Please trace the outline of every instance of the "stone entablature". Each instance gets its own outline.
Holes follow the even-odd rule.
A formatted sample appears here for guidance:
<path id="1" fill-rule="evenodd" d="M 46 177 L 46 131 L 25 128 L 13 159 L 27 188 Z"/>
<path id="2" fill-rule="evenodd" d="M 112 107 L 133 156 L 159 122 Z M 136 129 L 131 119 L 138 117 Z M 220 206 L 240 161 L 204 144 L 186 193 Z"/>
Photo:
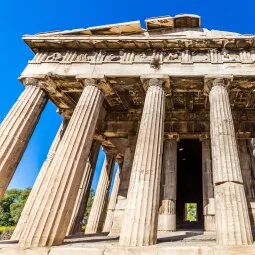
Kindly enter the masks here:
<path id="1" fill-rule="evenodd" d="M 203 63 L 221 64 L 224 63 L 236 63 L 251 64 L 255 62 L 255 51 L 241 50 L 232 51 L 224 49 L 220 50 L 217 49 L 203 50 L 150 50 L 138 51 L 122 49 L 113 51 L 105 50 L 78 51 L 48 52 L 38 52 L 35 56 L 33 60 L 28 63 L 32 64 L 49 63 L 72 64 L 73 63 L 86 63 L 93 64 L 114 63 L 126 64 L 139 63 L 147 63 L 152 64 L 156 60 L 160 64 L 180 63 L 184 64 Z"/>

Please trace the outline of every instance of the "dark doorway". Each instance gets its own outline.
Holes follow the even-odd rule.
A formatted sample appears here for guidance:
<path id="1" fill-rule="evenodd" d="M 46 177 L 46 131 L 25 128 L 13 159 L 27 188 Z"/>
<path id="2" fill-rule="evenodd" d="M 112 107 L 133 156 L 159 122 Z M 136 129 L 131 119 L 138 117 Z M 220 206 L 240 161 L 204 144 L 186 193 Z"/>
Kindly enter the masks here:
<path id="1" fill-rule="evenodd" d="M 203 206 L 202 183 L 202 149 L 201 142 L 196 139 L 183 139 L 178 143 L 177 160 L 177 190 L 176 213 L 177 229 L 203 229 L 204 225 L 203 212 Z"/>

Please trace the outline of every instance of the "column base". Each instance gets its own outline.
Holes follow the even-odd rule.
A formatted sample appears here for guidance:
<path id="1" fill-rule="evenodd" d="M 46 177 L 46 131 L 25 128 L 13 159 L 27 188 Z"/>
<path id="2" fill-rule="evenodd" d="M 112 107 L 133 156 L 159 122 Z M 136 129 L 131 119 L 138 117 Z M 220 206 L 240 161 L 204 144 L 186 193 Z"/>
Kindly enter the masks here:
<path id="1" fill-rule="evenodd" d="M 172 214 L 159 214 L 158 219 L 158 231 L 176 231 L 176 215 Z"/>
<path id="2" fill-rule="evenodd" d="M 214 232 L 216 231 L 215 220 L 215 215 L 204 215 L 204 230 L 207 232 Z"/>
<path id="3" fill-rule="evenodd" d="M 124 216 L 127 200 L 127 199 L 123 197 L 124 198 L 118 198 L 118 199 L 114 212 L 113 218 L 113 222 L 111 227 L 110 232 L 108 236 L 119 236 L 121 231 L 121 229 L 123 222 Z"/>

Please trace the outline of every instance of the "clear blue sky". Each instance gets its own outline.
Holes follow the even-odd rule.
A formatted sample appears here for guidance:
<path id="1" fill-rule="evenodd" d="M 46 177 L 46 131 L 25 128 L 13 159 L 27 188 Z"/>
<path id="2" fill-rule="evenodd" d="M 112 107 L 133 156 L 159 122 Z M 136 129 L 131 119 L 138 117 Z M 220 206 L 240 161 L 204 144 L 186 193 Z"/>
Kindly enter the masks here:
<path id="1" fill-rule="evenodd" d="M 144 18 L 166 15 L 175 15 L 181 13 L 188 13 L 197 14 L 202 17 L 202 26 L 206 28 L 237 32 L 242 33 L 251 33 L 255 34 L 255 23 L 254 18 L 255 0 L 249 0 L 244 1 L 238 0 L 209 0 L 205 1 L 197 0 L 177 0 L 173 1 L 169 0 L 145 0 L 141 1 L 137 0 L 122 1 L 112 0 L 74 0 L 70 1 L 66 0 L 9 0 L 0 2 L 0 19 L 1 37 L 0 46 L 1 64 L 0 117 L 0 123 L 23 90 L 23 85 L 18 82 L 17 79 L 26 65 L 28 60 L 32 59 L 33 54 L 21 39 L 23 34 L 32 34 L 43 31 L 62 30 L 79 28 L 137 20 L 141 21 L 144 26 Z M 58 128 L 61 120 L 56 112 L 56 108 L 49 102 L 32 137 L 28 147 L 9 187 L 22 188 L 32 186 Z M 104 156 L 101 151 L 93 183 L 93 187 L 95 188 Z"/>

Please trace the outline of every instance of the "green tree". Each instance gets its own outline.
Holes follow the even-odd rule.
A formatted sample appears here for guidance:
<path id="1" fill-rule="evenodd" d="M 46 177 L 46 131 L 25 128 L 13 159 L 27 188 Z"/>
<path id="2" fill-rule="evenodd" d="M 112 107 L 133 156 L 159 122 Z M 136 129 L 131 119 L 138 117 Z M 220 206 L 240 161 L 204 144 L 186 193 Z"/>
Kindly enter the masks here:
<path id="1" fill-rule="evenodd" d="M 0 201 L 0 226 L 15 226 L 17 223 L 21 214 L 23 208 L 30 192 L 32 190 L 29 188 L 27 188 L 23 190 L 17 189 L 11 189 L 6 191 L 4 196 Z"/>
<path id="2" fill-rule="evenodd" d="M 88 220 L 89 214 L 94 200 L 95 192 L 91 187 L 87 203 L 85 212 L 84 217 L 84 221 L 86 226 Z"/>

